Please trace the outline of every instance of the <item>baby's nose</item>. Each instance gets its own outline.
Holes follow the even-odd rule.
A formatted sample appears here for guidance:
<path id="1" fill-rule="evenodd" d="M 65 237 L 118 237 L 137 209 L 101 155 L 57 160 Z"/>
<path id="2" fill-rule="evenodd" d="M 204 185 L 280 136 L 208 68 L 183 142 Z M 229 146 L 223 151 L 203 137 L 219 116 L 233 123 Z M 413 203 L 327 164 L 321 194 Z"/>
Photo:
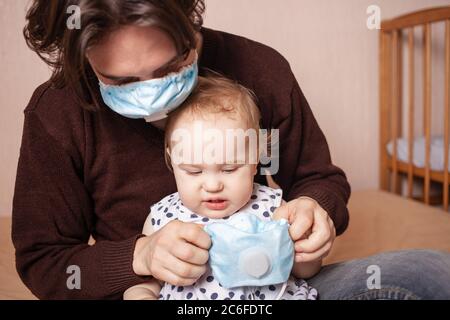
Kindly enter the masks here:
<path id="1" fill-rule="evenodd" d="M 211 193 L 216 193 L 222 191 L 224 186 L 223 187 L 223 183 L 218 179 L 211 178 L 213 179 L 208 179 L 204 182 L 203 187 L 204 190 Z"/>

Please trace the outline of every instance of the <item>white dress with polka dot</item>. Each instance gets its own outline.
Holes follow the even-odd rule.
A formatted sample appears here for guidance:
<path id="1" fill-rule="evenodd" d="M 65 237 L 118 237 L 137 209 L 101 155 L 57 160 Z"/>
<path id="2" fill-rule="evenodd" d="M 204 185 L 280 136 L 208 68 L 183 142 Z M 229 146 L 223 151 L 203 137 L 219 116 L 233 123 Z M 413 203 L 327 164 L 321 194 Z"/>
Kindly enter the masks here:
<path id="1" fill-rule="evenodd" d="M 224 300 L 233 299 L 250 300 L 265 299 L 272 300 L 277 298 L 283 289 L 283 284 L 272 285 L 260 287 L 252 286 L 229 289 L 223 288 L 213 276 L 211 268 L 208 266 L 204 275 L 196 281 L 193 285 L 184 287 L 171 285 L 167 283 L 162 287 L 159 298 L 162 300 L 204 300 L 215 299 Z M 166 197 L 156 204 L 151 207 L 151 212 L 147 219 L 149 218 L 155 232 L 171 221 L 177 219 L 184 222 L 190 222 L 204 225 L 216 222 L 227 220 L 229 218 L 219 219 L 211 219 L 197 215 L 184 206 L 179 197 L 177 192 Z M 250 213 L 255 215 L 264 220 L 270 220 L 275 209 L 281 204 L 282 196 L 282 189 L 275 189 L 255 183 L 250 201 L 242 208 L 235 213 Z M 281 299 L 292 300 L 313 300 L 317 298 L 317 291 L 308 285 L 304 280 L 295 278 L 291 276 L 288 281 L 287 285 Z"/>

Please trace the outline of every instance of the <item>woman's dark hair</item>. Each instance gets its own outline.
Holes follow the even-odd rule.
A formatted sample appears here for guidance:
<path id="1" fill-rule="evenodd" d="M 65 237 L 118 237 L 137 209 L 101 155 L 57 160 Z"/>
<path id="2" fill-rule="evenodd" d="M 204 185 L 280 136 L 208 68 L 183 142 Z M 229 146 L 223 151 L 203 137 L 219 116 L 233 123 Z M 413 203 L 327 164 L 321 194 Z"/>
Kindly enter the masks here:
<path id="1" fill-rule="evenodd" d="M 196 48 L 196 40 L 195 33 L 200 30 L 203 22 L 202 15 L 205 9 L 204 0 L 33 0 L 26 16 L 27 22 L 23 32 L 27 44 L 53 71 L 50 81 L 54 87 L 61 88 L 67 85 L 71 87 L 83 107 L 89 110 L 98 110 L 100 106 L 96 98 L 95 91 L 98 86 L 98 81 L 86 57 L 86 53 L 88 49 L 102 39 L 102 37 L 123 26 L 127 25 L 150 26 L 157 27 L 166 32 L 173 40 L 180 58 L 188 50 Z M 81 15 L 81 28 L 67 28 L 67 21 L 72 13 L 68 8 L 74 5 L 79 7 Z"/>

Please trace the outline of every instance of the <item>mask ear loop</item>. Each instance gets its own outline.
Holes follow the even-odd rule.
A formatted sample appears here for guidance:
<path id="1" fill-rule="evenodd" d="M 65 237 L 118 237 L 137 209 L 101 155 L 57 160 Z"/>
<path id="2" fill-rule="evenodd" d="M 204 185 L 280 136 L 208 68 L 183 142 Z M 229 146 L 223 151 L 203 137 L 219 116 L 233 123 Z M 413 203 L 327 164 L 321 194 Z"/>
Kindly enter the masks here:
<path id="1" fill-rule="evenodd" d="M 281 300 L 281 298 L 284 294 L 287 288 L 287 286 L 288 282 L 286 281 L 283 285 L 278 295 L 275 300 Z"/>
<path id="2" fill-rule="evenodd" d="M 275 300 L 281 300 L 281 298 L 284 294 L 287 288 L 288 281 L 286 281 L 283 285 L 278 295 Z"/>

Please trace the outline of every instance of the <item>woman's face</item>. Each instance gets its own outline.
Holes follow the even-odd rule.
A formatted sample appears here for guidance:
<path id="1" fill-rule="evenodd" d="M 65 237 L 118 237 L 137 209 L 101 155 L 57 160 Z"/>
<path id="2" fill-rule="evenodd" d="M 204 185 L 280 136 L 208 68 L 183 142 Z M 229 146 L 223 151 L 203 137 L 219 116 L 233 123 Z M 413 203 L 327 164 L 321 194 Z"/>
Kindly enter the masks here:
<path id="1" fill-rule="evenodd" d="M 171 72 L 177 71 L 184 66 L 193 63 L 195 56 L 195 51 L 188 52 L 181 58 L 178 57 L 175 45 L 171 37 L 161 30 L 155 27 L 125 26 L 104 37 L 98 44 L 91 47 L 87 52 L 87 58 L 97 76 L 103 83 L 111 85 L 120 85 L 128 83 L 147 80 L 162 77 Z"/>

